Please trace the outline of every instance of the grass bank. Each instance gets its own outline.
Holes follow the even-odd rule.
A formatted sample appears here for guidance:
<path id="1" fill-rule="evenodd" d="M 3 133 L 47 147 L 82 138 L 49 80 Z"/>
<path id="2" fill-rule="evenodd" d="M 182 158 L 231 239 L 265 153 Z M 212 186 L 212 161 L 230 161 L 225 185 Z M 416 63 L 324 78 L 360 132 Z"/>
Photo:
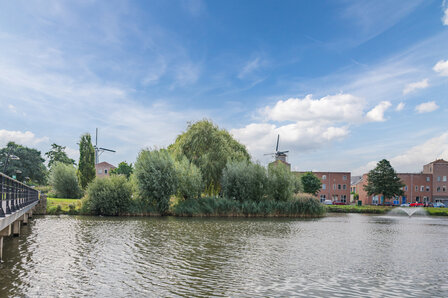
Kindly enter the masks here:
<path id="1" fill-rule="evenodd" d="M 326 208 L 327 212 L 336 213 L 357 213 L 378 214 L 384 214 L 393 209 L 393 207 L 383 206 L 367 206 L 345 205 L 326 205 Z"/>
<path id="2" fill-rule="evenodd" d="M 74 199 L 54 198 L 48 197 L 47 200 L 47 214 L 79 214 L 82 204 L 82 203 L 81 199 Z"/>
<path id="3" fill-rule="evenodd" d="M 246 217 L 320 217 L 325 215 L 325 208 L 315 198 L 298 198 L 287 201 L 280 201 L 268 200 L 259 202 L 251 201 L 240 202 L 235 200 L 224 198 L 201 198 L 179 201 L 172 209 L 172 215 L 177 216 L 206 216 L 229 217 L 235 217 L 239 216 Z"/>
<path id="4" fill-rule="evenodd" d="M 440 208 L 428 207 L 430 208 L 425 208 L 429 215 L 438 216 L 448 216 L 448 208 Z"/>

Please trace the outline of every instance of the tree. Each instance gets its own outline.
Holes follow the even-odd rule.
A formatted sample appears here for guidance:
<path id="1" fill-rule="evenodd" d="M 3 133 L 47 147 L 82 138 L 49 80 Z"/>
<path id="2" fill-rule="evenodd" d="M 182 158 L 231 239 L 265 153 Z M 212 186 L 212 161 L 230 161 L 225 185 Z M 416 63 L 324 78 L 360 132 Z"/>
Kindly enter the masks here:
<path id="1" fill-rule="evenodd" d="M 174 144 L 170 145 L 168 149 L 172 152 L 177 159 L 184 156 L 191 162 L 197 166 L 201 171 L 205 185 L 205 193 L 212 195 L 219 193 L 221 187 L 220 182 L 221 182 L 222 172 L 228 161 L 239 161 L 250 160 L 250 156 L 245 147 L 234 139 L 226 130 L 221 129 L 208 120 L 203 120 L 188 125 L 187 131 L 178 136 Z"/>
<path id="2" fill-rule="evenodd" d="M 263 200 L 269 189 L 268 177 L 265 168 L 258 164 L 254 164 L 247 161 L 232 161 L 227 164 L 223 172 L 222 183 L 222 188 L 223 196 L 227 198 L 232 198 L 241 202 L 246 201 L 259 201 Z"/>
<path id="3" fill-rule="evenodd" d="M 149 200 L 150 203 L 154 204 L 161 215 L 165 215 L 168 213 L 170 196 L 176 193 L 177 182 L 177 176 L 174 159 L 167 150 L 144 150 L 140 152 L 135 165 L 135 175 L 138 185 L 139 193 L 144 200 Z"/>
<path id="4" fill-rule="evenodd" d="M 50 173 L 50 183 L 56 193 L 57 197 L 62 198 L 77 198 L 81 197 L 82 191 L 79 185 L 76 170 L 73 165 L 66 164 L 61 162 L 56 162 L 52 167 Z"/>
<path id="5" fill-rule="evenodd" d="M 83 134 L 80 140 L 79 147 L 80 157 L 78 165 L 78 171 L 77 173 L 80 184 L 84 190 L 90 182 L 94 180 L 96 175 L 95 164 L 95 153 L 94 148 L 91 143 L 91 138 L 90 134 Z"/>
<path id="6" fill-rule="evenodd" d="M 102 215 L 115 216 L 127 212 L 131 203 L 132 197 L 132 187 L 130 182 L 123 176 L 119 175 L 115 175 L 104 178 L 98 178 L 89 184 L 87 191 L 88 195 L 88 205 L 91 213 L 98 215 Z"/>
<path id="7" fill-rule="evenodd" d="M 396 196 L 400 196 L 404 195 L 402 188 L 405 186 L 402 182 L 393 168 L 390 164 L 388 160 L 384 159 L 379 161 L 376 167 L 368 173 L 367 180 L 367 185 L 364 186 L 364 190 L 366 191 L 369 196 L 374 195 L 382 195 L 384 199 L 388 199 Z"/>
<path id="8" fill-rule="evenodd" d="M 318 193 L 322 186 L 322 184 L 319 178 L 311 172 L 307 172 L 301 176 L 301 180 L 303 187 L 303 189 L 305 193 L 309 193 L 315 195 Z"/>
<path id="9" fill-rule="evenodd" d="M 125 175 L 128 180 L 133 172 L 133 168 L 132 163 L 130 164 L 128 164 L 124 161 L 120 163 L 117 168 L 114 169 L 109 173 L 117 175 Z"/>
<path id="10" fill-rule="evenodd" d="M 49 151 L 45 153 L 45 154 L 49 160 L 48 165 L 50 169 L 54 163 L 59 162 L 70 165 L 74 165 L 76 161 L 68 157 L 65 151 L 64 151 L 66 147 L 58 145 L 54 143 L 50 146 L 53 148 Z"/>
<path id="11" fill-rule="evenodd" d="M 175 162 L 175 167 L 177 175 L 177 195 L 182 198 L 187 199 L 197 198 L 201 196 L 201 191 L 203 190 L 203 186 L 202 175 L 199 169 L 185 157 L 182 157 L 180 160 Z"/>
<path id="12" fill-rule="evenodd" d="M 286 165 L 282 163 L 274 164 L 273 163 L 269 165 L 268 171 L 269 189 L 269 195 L 271 199 L 278 201 L 286 201 L 292 198 L 294 192 L 295 184 L 295 178 Z"/>
<path id="13" fill-rule="evenodd" d="M 44 164 L 44 160 L 41 155 L 40 151 L 17 144 L 13 142 L 9 142 L 5 148 L 0 149 L 0 170 L 9 176 L 16 176 L 17 180 L 24 181 L 28 178 L 36 182 L 41 184 L 45 183 L 47 175 L 47 170 Z"/>

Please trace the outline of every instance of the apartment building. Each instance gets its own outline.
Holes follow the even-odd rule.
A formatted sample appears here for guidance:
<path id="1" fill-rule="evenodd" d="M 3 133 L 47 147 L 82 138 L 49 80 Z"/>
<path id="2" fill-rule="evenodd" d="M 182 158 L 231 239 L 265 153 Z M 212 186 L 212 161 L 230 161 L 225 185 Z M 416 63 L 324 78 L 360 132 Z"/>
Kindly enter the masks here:
<path id="1" fill-rule="evenodd" d="M 326 200 L 330 200 L 336 202 L 350 203 L 350 192 L 351 172 L 313 172 L 320 180 L 322 184 L 321 189 L 317 195 L 321 202 Z M 299 174 L 303 174 L 307 172 L 295 172 Z"/>

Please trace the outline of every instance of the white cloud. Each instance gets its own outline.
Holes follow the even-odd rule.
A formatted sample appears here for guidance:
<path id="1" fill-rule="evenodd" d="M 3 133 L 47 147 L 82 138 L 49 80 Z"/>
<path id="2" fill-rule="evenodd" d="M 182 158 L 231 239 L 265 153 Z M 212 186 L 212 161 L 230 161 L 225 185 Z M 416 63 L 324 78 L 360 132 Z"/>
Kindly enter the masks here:
<path id="1" fill-rule="evenodd" d="M 243 79 L 256 70 L 261 66 L 261 61 L 260 57 L 257 57 L 247 62 L 239 73 L 238 76 L 239 79 Z"/>
<path id="2" fill-rule="evenodd" d="M 336 95 L 329 95 L 319 99 L 313 99 L 311 94 L 302 99 L 298 98 L 291 98 L 285 101 L 281 100 L 276 103 L 273 108 L 267 107 L 261 112 L 268 120 L 281 121 L 300 121 L 307 120 L 343 122 L 353 122 L 362 118 L 365 101 L 362 99 L 349 94 L 340 94 Z"/>
<path id="3" fill-rule="evenodd" d="M 367 113 L 366 118 L 367 119 L 370 121 L 376 122 L 380 122 L 385 121 L 384 114 L 389 107 L 391 107 L 392 104 L 388 101 L 382 101 L 380 103 Z"/>
<path id="4" fill-rule="evenodd" d="M 431 112 L 437 110 L 439 106 L 433 101 L 429 101 L 431 102 L 426 102 L 418 105 L 415 107 L 415 111 L 416 111 L 419 113 L 424 113 Z"/>
<path id="5" fill-rule="evenodd" d="M 200 74 L 200 69 L 199 65 L 191 63 L 185 63 L 177 67 L 175 74 L 176 84 L 180 86 L 184 86 L 196 83 L 199 78 Z"/>
<path id="6" fill-rule="evenodd" d="M 49 141 L 49 137 L 44 137 L 40 138 L 36 137 L 35 134 L 29 131 L 21 132 L 23 131 L 11 131 L 3 129 L 1 129 L 0 132 L 0 146 L 5 146 L 7 143 L 12 141 L 21 145 L 30 146 L 34 146 L 40 143 Z"/>
<path id="7" fill-rule="evenodd" d="M 442 21 L 443 25 L 448 26 L 448 8 L 446 8 L 444 12 L 444 14 L 442 18 Z"/>
<path id="8" fill-rule="evenodd" d="M 423 89 L 428 87 L 429 86 L 428 79 L 423 79 L 423 80 L 416 82 L 408 84 L 403 90 L 403 94 L 405 95 L 409 93 L 411 93 L 419 89 Z"/>
<path id="9" fill-rule="evenodd" d="M 389 160 L 397 172 L 420 172 L 424 165 L 436 159 L 441 158 L 448 159 L 448 133 L 445 133 L 437 137 L 432 138 L 421 144 L 413 147 L 398 155 L 391 157 L 384 157 Z M 366 173 L 375 167 L 378 161 L 369 161 L 367 164 L 352 171 L 352 175 L 360 175 Z"/>
<path id="10" fill-rule="evenodd" d="M 448 60 L 444 61 L 445 60 L 441 60 L 436 63 L 436 64 L 433 68 L 434 71 L 437 72 L 442 76 L 448 76 Z"/>
<path id="11" fill-rule="evenodd" d="M 397 105 L 396 110 L 397 111 L 402 111 L 404 109 L 405 105 L 403 102 L 401 102 Z"/>

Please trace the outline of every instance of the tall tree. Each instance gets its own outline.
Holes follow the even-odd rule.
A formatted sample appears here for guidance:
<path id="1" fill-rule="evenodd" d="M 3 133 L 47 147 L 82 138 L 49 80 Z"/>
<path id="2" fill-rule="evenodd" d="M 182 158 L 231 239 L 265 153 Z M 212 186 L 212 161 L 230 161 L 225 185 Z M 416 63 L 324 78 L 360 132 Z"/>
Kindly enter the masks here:
<path id="1" fill-rule="evenodd" d="M 197 166 L 201 171 L 205 185 L 205 192 L 210 195 L 219 193 L 221 186 L 221 181 L 222 173 L 228 161 L 240 161 L 249 160 L 250 156 L 245 147 L 234 139 L 226 130 L 221 129 L 208 120 L 203 120 L 188 125 L 187 131 L 178 136 L 174 144 L 170 145 L 168 149 L 179 159 L 184 156 L 191 162 Z"/>
<path id="2" fill-rule="evenodd" d="M 376 167 L 368 173 L 367 179 L 368 181 L 367 185 L 364 186 L 364 190 L 370 195 L 383 195 L 384 199 L 388 199 L 396 196 L 400 196 L 404 195 L 402 188 L 405 186 L 402 182 L 393 168 L 390 164 L 388 160 L 384 159 L 379 161 Z"/>
<path id="3" fill-rule="evenodd" d="M 13 142 L 9 142 L 5 148 L 0 149 L 0 170 L 9 176 L 16 176 L 17 180 L 24 181 L 28 178 L 40 184 L 45 183 L 47 171 L 40 151 L 17 144 Z"/>
<path id="4" fill-rule="evenodd" d="M 80 140 L 79 147 L 80 157 L 78 167 L 78 171 L 77 173 L 80 184 L 83 189 L 86 189 L 87 185 L 92 181 L 93 181 L 96 175 L 95 166 L 95 153 L 94 148 L 91 142 L 91 137 L 89 133 L 82 135 Z"/>
<path id="5" fill-rule="evenodd" d="M 45 154 L 49 160 L 48 165 L 50 169 L 56 162 L 65 163 L 63 164 L 74 165 L 76 161 L 68 157 L 65 151 L 66 146 L 61 146 L 54 143 L 50 146 L 53 148 L 49 151 L 45 153 Z"/>
<path id="6" fill-rule="evenodd" d="M 120 163 L 117 168 L 114 169 L 109 173 L 117 175 L 125 175 L 128 180 L 130 176 L 133 172 L 133 168 L 132 163 L 130 164 L 128 164 L 124 161 Z"/>
<path id="7" fill-rule="evenodd" d="M 318 193 L 321 188 L 322 184 L 319 178 L 311 172 L 307 172 L 301 176 L 301 180 L 304 192 L 309 193 L 315 195 Z"/>

